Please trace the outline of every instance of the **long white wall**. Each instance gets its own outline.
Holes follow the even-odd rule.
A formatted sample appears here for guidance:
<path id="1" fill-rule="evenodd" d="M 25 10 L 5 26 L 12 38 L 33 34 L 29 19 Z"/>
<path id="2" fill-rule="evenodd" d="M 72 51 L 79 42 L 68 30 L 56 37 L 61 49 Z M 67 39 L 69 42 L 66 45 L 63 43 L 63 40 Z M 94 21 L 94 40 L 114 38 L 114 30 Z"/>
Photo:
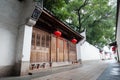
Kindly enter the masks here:
<path id="1" fill-rule="evenodd" d="M 119 62 L 120 60 L 120 4 L 119 7 L 118 18 L 117 31 L 117 35 L 116 40 L 117 42 L 118 52 L 119 56 L 118 54 L 119 58 Z M 120 3 L 119 0 L 118 2 Z"/>
<path id="2" fill-rule="evenodd" d="M 23 7 L 23 3 L 22 3 L 17 0 L 0 0 L 0 52 L 1 50 L 0 55 L 0 77 L 13 75 L 14 73 L 13 69 L 17 68 L 15 67 L 16 59 L 16 49 L 17 45 L 16 45 L 18 33 L 18 31 L 20 23 L 20 18 L 22 17 L 20 17 Z"/>
<path id="3" fill-rule="evenodd" d="M 32 30 L 32 26 L 27 26 L 26 23 L 28 19 L 32 14 L 35 7 L 35 2 L 32 0 L 25 0 L 21 1 L 17 0 L 0 0 L 0 52 L 0 77 L 3 76 L 11 75 L 14 72 L 13 69 L 15 66 L 15 71 L 19 72 L 17 74 L 19 75 L 20 70 L 22 61 L 27 61 L 27 69 L 29 65 L 28 65 L 30 57 L 31 40 Z M 42 3 L 42 0 L 41 1 Z M 8 73 L 9 71 L 9 74 Z"/>
<path id="4" fill-rule="evenodd" d="M 0 55 L 0 66 L 2 66 L 13 65 L 15 61 L 16 44 L 16 40 L 18 32 L 18 27 L 19 19 L 18 21 L 19 17 L 19 16 L 21 12 L 22 4 L 16 0 L 0 0 L 0 52 L 1 50 Z"/>
<path id="5" fill-rule="evenodd" d="M 17 32 L 16 34 L 16 28 L 13 27 L 9 25 L 1 24 L 0 25 L 0 52 L 1 50 L 0 55 L 1 53 L 0 60 L 0 66 L 10 65 L 14 63 L 15 59 L 15 49 L 16 43 L 15 45 L 16 41 L 16 36 Z"/>
<path id="6" fill-rule="evenodd" d="M 81 56 L 80 56 L 82 60 L 82 61 L 87 60 L 96 60 L 100 59 L 100 56 L 99 49 L 98 49 L 92 45 L 85 41 L 80 47 L 81 54 L 80 52 Z"/>

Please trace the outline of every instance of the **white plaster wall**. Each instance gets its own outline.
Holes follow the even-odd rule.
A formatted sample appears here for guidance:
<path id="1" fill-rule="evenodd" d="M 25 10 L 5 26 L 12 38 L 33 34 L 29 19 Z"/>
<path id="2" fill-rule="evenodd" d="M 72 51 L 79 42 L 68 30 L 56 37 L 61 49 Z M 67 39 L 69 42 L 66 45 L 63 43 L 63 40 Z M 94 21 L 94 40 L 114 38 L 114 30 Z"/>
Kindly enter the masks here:
<path id="1" fill-rule="evenodd" d="M 3 66 L 4 68 L 2 74 L 5 73 L 6 75 L 8 69 L 12 71 L 14 69 L 10 69 L 12 68 L 15 66 L 16 71 L 18 71 L 17 73 L 19 74 L 20 69 L 21 65 L 21 60 L 24 61 L 28 61 L 29 63 L 30 57 L 31 40 L 32 32 L 32 27 L 30 27 L 26 26 L 27 18 L 30 18 L 35 7 L 35 2 L 34 4 L 33 0 L 24 0 L 21 2 L 18 1 L 20 0 L 0 0 L 0 52 L 0 68 L 1 70 Z M 29 69 L 29 64 L 27 64 L 27 69 Z M 10 68 L 9 67 L 10 65 Z M 23 67 L 24 69 L 24 66 Z"/>
<path id="2" fill-rule="evenodd" d="M 35 8 L 36 3 L 32 0 L 25 0 L 23 1 L 24 3 L 24 7 L 23 5 L 24 9 L 23 7 L 20 17 L 21 16 L 20 20 L 19 31 L 17 45 L 17 53 L 16 58 L 17 56 L 16 61 L 17 62 L 21 60 L 24 61 L 29 61 L 30 60 L 30 56 L 31 44 L 32 28 L 32 26 L 27 26 L 28 19 L 30 18 Z M 42 0 L 41 1 L 41 4 L 40 4 L 42 8 Z"/>
<path id="3" fill-rule="evenodd" d="M 8 28 L 12 26 L 1 24 L 0 22 L 0 66 L 10 65 L 14 63 L 15 57 L 15 50 L 16 36 L 16 32 L 15 34 L 16 31 L 14 27 L 13 31 L 11 28 Z"/>
<path id="4" fill-rule="evenodd" d="M 81 50 L 80 45 L 81 47 L 80 43 L 80 41 L 77 45 L 76 43 L 77 55 L 77 60 L 80 60 L 81 58 Z"/>
<path id="5" fill-rule="evenodd" d="M 26 24 L 28 20 L 28 18 L 30 18 L 35 7 L 35 2 L 34 4 L 33 0 L 25 0 L 21 3 L 23 3 L 23 9 L 22 9 L 20 17 L 22 17 L 18 20 L 20 20 L 20 22 L 18 30 L 18 32 L 17 41 L 16 46 L 17 44 L 16 49 L 17 47 L 16 52 L 17 52 L 16 57 L 16 63 L 17 63 L 22 60 L 24 61 L 25 60 L 26 61 L 26 57 L 24 57 L 28 55 L 29 58 L 30 54 L 29 56 L 30 52 L 31 44 L 30 46 L 31 40 L 31 38 L 30 38 L 32 35 L 32 31 L 31 33 L 32 27 L 28 27 Z M 28 59 L 27 59 L 28 62 L 30 60 Z"/>
<path id="6" fill-rule="evenodd" d="M 117 35 L 116 39 L 118 47 L 119 60 L 120 62 L 120 4 L 119 7 L 118 18 L 117 31 Z"/>
<path id="7" fill-rule="evenodd" d="M 96 60 L 100 59 L 100 56 L 99 49 L 98 49 L 92 45 L 85 41 L 80 47 L 81 51 L 81 57 L 82 61 L 87 60 Z"/>
<path id="8" fill-rule="evenodd" d="M 81 45 L 84 44 L 84 43 L 86 39 L 86 30 L 83 32 L 79 34 L 82 35 L 84 38 L 76 44 L 77 54 L 77 60 L 81 60 Z"/>
<path id="9" fill-rule="evenodd" d="M 20 27 L 19 28 L 19 34 L 17 38 L 17 47 L 16 51 L 17 49 L 16 62 L 22 61 L 20 60 L 25 61 L 29 61 L 30 59 L 31 43 L 32 35 L 32 27 L 30 26 L 24 25 Z"/>
<path id="10" fill-rule="evenodd" d="M 31 47 L 32 33 L 32 27 L 30 26 L 25 25 L 24 35 L 23 48 L 23 52 L 22 61 L 30 61 L 30 55 Z"/>
<path id="11" fill-rule="evenodd" d="M 16 47 L 16 43 L 17 39 L 16 41 L 18 30 L 19 18 L 20 12 L 21 14 L 21 9 L 23 5 L 19 2 L 17 1 L 19 0 L 0 0 L 0 66 L 2 66 L 13 65 L 15 61 Z"/>

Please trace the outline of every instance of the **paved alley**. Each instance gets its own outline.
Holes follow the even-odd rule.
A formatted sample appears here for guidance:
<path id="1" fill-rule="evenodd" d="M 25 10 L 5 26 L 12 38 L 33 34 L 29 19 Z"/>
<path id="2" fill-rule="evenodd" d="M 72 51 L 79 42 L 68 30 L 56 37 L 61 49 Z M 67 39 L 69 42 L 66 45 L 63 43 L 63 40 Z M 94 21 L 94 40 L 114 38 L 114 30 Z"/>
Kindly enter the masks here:
<path id="1" fill-rule="evenodd" d="M 62 72 L 50 75 L 38 78 L 32 79 L 33 80 L 96 80 L 105 69 L 108 65 L 107 62 L 101 61 L 97 61 L 95 62 L 91 62 L 83 63 L 85 64 L 81 67 L 67 71 Z"/>
<path id="2" fill-rule="evenodd" d="M 0 80 L 96 80 L 101 74 L 102 73 L 103 73 L 106 68 L 107 68 L 109 64 L 107 64 L 111 61 L 107 62 L 109 61 L 88 61 L 90 62 L 85 62 L 81 65 L 82 64 L 75 66 L 68 66 L 66 67 L 68 68 L 64 67 L 60 69 L 54 68 L 50 70 L 43 72 L 31 75 L 24 76 L 20 77 L 16 77 L 12 78 L 13 77 L 7 78 L 1 78 Z"/>
<path id="3" fill-rule="evenodd" d="M 114 61 L 115 62 L 111 62 L 107 68 L 101 75 L 102 76 L 98 76 L 100 77 L 96 80 L 120 80 L 120 63 L 118 63 Z"/>

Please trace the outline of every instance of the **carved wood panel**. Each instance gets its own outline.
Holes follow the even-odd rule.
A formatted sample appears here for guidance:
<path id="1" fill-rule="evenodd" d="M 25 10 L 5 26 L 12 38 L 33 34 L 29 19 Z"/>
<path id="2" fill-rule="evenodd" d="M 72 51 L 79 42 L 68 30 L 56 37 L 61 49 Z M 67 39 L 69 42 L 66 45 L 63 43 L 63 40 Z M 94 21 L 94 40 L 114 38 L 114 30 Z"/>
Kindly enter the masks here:
<path id="1" fill-rule="evenodd" d="M 50 34 L 39 29 L 35 28 L 33 28 L 32 38 L 31 53 L 30 61 L 31 63 L 40 62 L 49 62 L 50 48 Z"/>
<path id="2" fill-rule="evenodd" d="M 76 61 L 77 59 L 76 46 L 76 45 L 70 42 L 69 43 L 69 61 Z"/>
<path id="3" fill-rule="evenodd" d="M 68 61 L 68 43 L 65 39 L 64 44 L 64 61 Z"/>
<path id="4" fill-rule="evenodd" d="M 57 50 L 58 54 L 57 52 L 58 60 L 59 62 L 63 62 L 64 59 L 62 58 L 64 58 L 63 55 L 64 57 L 63 52 L 64 54 L 63 50 L 64 46 L 63 48 L 64 44 L 63 46 L 63 40 L 59 38 L 58 39 L 58 49 L 57 47 L 58 51 Z"/>
<path id="5" fill-rule="evenodd" d="M 52 36 L 51 39 L 51 62 L 56 62 L 57 61 L 57 57 L 56 52 L 57 51 L 56 48 L 56 37 Z"/>

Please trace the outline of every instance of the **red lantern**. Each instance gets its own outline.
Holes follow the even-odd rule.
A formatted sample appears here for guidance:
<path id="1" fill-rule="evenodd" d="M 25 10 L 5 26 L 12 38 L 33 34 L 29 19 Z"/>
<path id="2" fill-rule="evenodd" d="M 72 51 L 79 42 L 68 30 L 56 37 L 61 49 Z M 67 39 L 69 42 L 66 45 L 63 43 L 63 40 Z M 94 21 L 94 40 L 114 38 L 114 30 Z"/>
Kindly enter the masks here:
<path id="1" fill-rule="evenodd" d="M 70 41 L 75 44 L 77 41 L 75 38 Z"/>
<path id="2" fill-rule="evenodd" d="M 116 47 L 114 45 L 112 48 L 112 51 L 115 51 L 116 49 Z"/>
<path id="3" fill-rule="evenodd" d="M 54 34 L 58 37 L 59 37 L 63 34 L 61 32 L 57 30 L 57 31 L 54 32 Z"/>

